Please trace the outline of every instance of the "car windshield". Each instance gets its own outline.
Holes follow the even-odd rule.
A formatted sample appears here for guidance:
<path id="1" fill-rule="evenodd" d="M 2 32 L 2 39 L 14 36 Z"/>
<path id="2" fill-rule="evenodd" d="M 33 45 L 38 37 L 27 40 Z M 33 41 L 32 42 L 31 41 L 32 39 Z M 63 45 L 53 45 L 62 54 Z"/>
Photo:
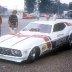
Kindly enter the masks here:
<path id="1" fill-rule="evenodd" d="M 22 30 L 25 31 L 31 31 L 35 32 L 33 31 L 37 32 L 50 33 L 51 33 L 51 31 L 52 25 L 44 24 L 38 24 L 34 23 L 30 23 Z"/>

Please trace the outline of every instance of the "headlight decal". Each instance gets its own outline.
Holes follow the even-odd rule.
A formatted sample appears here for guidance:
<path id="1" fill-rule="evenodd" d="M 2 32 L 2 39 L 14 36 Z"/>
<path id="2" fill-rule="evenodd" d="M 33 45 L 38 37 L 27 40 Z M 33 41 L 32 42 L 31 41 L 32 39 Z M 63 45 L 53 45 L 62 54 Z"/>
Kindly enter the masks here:
<path id="1" fill-rule="evenodd" d="M 0 47 L 0 54 L 13 56 L 21 57 L 22 55 L 21 51 L 20 50 L 12 49 L 11 49 Z"/>

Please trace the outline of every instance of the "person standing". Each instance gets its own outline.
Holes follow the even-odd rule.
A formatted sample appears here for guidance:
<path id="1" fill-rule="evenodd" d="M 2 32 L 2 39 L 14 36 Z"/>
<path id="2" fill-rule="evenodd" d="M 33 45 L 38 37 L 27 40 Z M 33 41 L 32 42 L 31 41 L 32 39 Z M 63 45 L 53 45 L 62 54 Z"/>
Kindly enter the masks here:
<path id="1" fill-rule="evenodd" d="M 1 35 L 1 28 L 2 20 L 2 16 L 0 16 L 0 37 Z"/>
<path id="2" fill-rule="evenodd" d="M 16 34 L 18 27 L 18 18 L 16 14 L 17 14 L 17 11 L 15 10 L 13 10 L 11 15 L 10 15 L 8 20 L 9 26 L 11 33 L 12 34 Z"/>

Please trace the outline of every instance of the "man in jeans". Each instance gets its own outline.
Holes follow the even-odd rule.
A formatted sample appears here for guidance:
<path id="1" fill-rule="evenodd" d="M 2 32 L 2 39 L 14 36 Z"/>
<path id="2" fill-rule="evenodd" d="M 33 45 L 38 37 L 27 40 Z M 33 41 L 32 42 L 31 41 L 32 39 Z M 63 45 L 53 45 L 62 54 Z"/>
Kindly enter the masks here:
<path id="1" fill-rule="evenodd" d="M 14 9 L 12 13 L 9 17 L 9 20 L 8 21 L 10 30 L 12 34 L 15 34 L 17 30 L 18 26 L 18 19 L 16 15 L 17 13 L 16 9 L 15 11 Z"/>

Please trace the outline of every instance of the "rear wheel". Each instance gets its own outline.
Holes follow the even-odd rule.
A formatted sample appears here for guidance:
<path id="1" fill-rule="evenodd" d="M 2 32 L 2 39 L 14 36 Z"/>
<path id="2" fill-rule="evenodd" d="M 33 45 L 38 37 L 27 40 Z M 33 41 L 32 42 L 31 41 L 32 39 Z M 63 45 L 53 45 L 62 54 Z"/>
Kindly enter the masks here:
<path id="1" fill-rule="evenodd" d="M 40 52 L 39 48 L 36 47 L 32 49 L 30 53 L 27 61 L 31 63 L 32 62 L 39 57 Z"/>

